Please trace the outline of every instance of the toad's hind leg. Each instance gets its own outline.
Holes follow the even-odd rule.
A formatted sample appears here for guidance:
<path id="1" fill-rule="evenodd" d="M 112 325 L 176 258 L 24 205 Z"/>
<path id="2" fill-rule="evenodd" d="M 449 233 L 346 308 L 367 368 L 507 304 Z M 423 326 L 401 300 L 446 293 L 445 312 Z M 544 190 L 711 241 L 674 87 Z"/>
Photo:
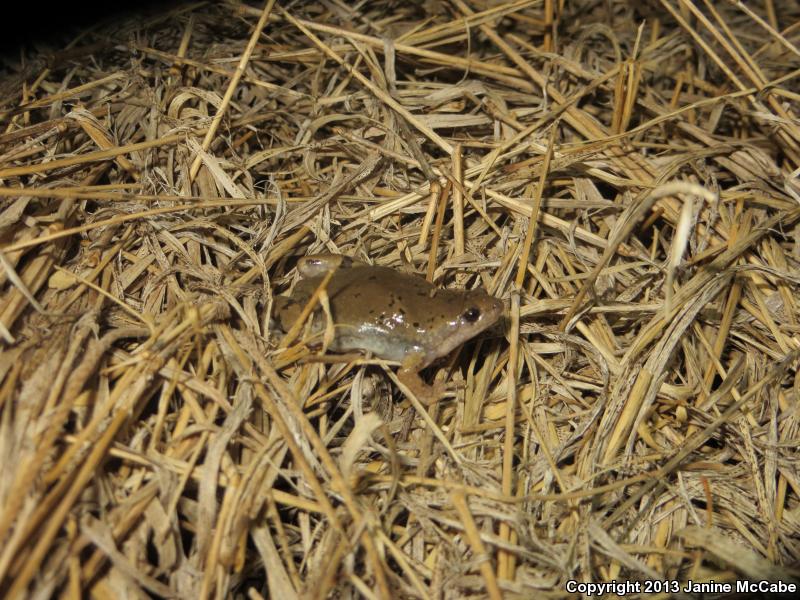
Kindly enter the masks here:
<path id="1" fill-rule="evenodd" d="M 297 267 L 300 274 L 303 278 L 317 277 L 324 275 L 335 268 L 344 269 L 365 264 L 351 257 L 342 255 L 326 254 L 318 254 L 302 257 L 298 262 Z"/>

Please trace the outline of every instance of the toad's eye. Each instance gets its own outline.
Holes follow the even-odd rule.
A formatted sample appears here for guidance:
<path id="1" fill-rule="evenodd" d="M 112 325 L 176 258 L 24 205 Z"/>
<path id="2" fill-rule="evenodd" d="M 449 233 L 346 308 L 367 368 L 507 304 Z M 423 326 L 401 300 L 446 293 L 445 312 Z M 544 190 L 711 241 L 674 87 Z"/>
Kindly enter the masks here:
<path id="1" fill-rule="evenodd" d="M 473 307 L 471 307 L 464 312 L 462 316 L 466 321 L 471 322 L 476 322 L 480 318 L 481 314 L 480 309 Z"/>

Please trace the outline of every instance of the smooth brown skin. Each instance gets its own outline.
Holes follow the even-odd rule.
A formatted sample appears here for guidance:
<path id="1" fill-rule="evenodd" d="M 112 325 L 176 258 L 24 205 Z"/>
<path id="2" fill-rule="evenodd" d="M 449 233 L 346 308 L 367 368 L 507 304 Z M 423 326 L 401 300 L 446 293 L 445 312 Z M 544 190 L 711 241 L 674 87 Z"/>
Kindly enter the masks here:
<path id="1" fill-rule="evenodd" d="M 276 297 L 275 310 L 276 320 L 283 331 L 289 331 L 329 271 L 336 269 L 326 287 L 334 329 L 334 337 L 329 349 L 340 352 L 363 351 L 379 358 L 401 362 L 398 377 L 416 394 L 431 402 L 431 389 L 420 380 L 418 371 L 449 352 L 496 322 L 503 312 L 503 303 L 482 290 L 463 291 L 437 288 L 424 279 L 385 267 L 372 266 L 341 255 L 312 255 L 299 260 L 298 269 L 303 279 L 296 285 L 291 297 Z M 318 306 L 312 316 L 312 333 L 321 333 L 325 329 L 326 317 Z"/>

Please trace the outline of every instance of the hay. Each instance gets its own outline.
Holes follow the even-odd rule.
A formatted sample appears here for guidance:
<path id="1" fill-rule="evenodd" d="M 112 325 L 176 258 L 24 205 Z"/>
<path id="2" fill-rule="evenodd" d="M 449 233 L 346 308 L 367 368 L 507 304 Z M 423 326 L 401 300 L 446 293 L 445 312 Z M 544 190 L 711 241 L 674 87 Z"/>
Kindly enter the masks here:
<path id="1" fill-rule="evenodd" d="M 798 463 L 800 225 L 799 16 L 796 2 L 589 2 L 330 2 L 302 4 L 188 3 L 144 18 L 93 28 L 51 54 L 42 49 L 6 61 L 0 86 L 0 241 L 2 269 L 0 297 L 0 593 L 7 595 L 324 598 L 565 597 L 568 582 L 797 579 L 800 560 L 800 481 Z M 268 325 L 273 296 L 292 288 L 297 257 L 316 252 L 342 253 L 425 275 L 443 287 L 484 287 L 509 303 L 505 322 L 422 374 L 449 383 L 448 397 L 430 408 L 404 396 L 388 363 L 359 356 L 325 356 L 299 338 L 285 346 Z"/>

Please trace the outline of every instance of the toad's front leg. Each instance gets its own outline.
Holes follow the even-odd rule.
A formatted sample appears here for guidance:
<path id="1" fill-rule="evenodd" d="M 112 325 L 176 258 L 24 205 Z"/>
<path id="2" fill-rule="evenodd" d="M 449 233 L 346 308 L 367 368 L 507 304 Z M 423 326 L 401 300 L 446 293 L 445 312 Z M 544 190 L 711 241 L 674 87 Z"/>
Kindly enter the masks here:
<path id="1" fill-rule="evenodd" d="M 432 386 L 425 383 L 419 375 L 419 370 L 425 366 L 423 355 L 411 354 L 401 364 L 401 368 L 398 369 L 397 376 L 399 381 L 408 388 L 410 392 L 426 406 L 430 406 L 441 400 L 444 396 L 447 387 L 444 382 L 436 381 Z"/>

